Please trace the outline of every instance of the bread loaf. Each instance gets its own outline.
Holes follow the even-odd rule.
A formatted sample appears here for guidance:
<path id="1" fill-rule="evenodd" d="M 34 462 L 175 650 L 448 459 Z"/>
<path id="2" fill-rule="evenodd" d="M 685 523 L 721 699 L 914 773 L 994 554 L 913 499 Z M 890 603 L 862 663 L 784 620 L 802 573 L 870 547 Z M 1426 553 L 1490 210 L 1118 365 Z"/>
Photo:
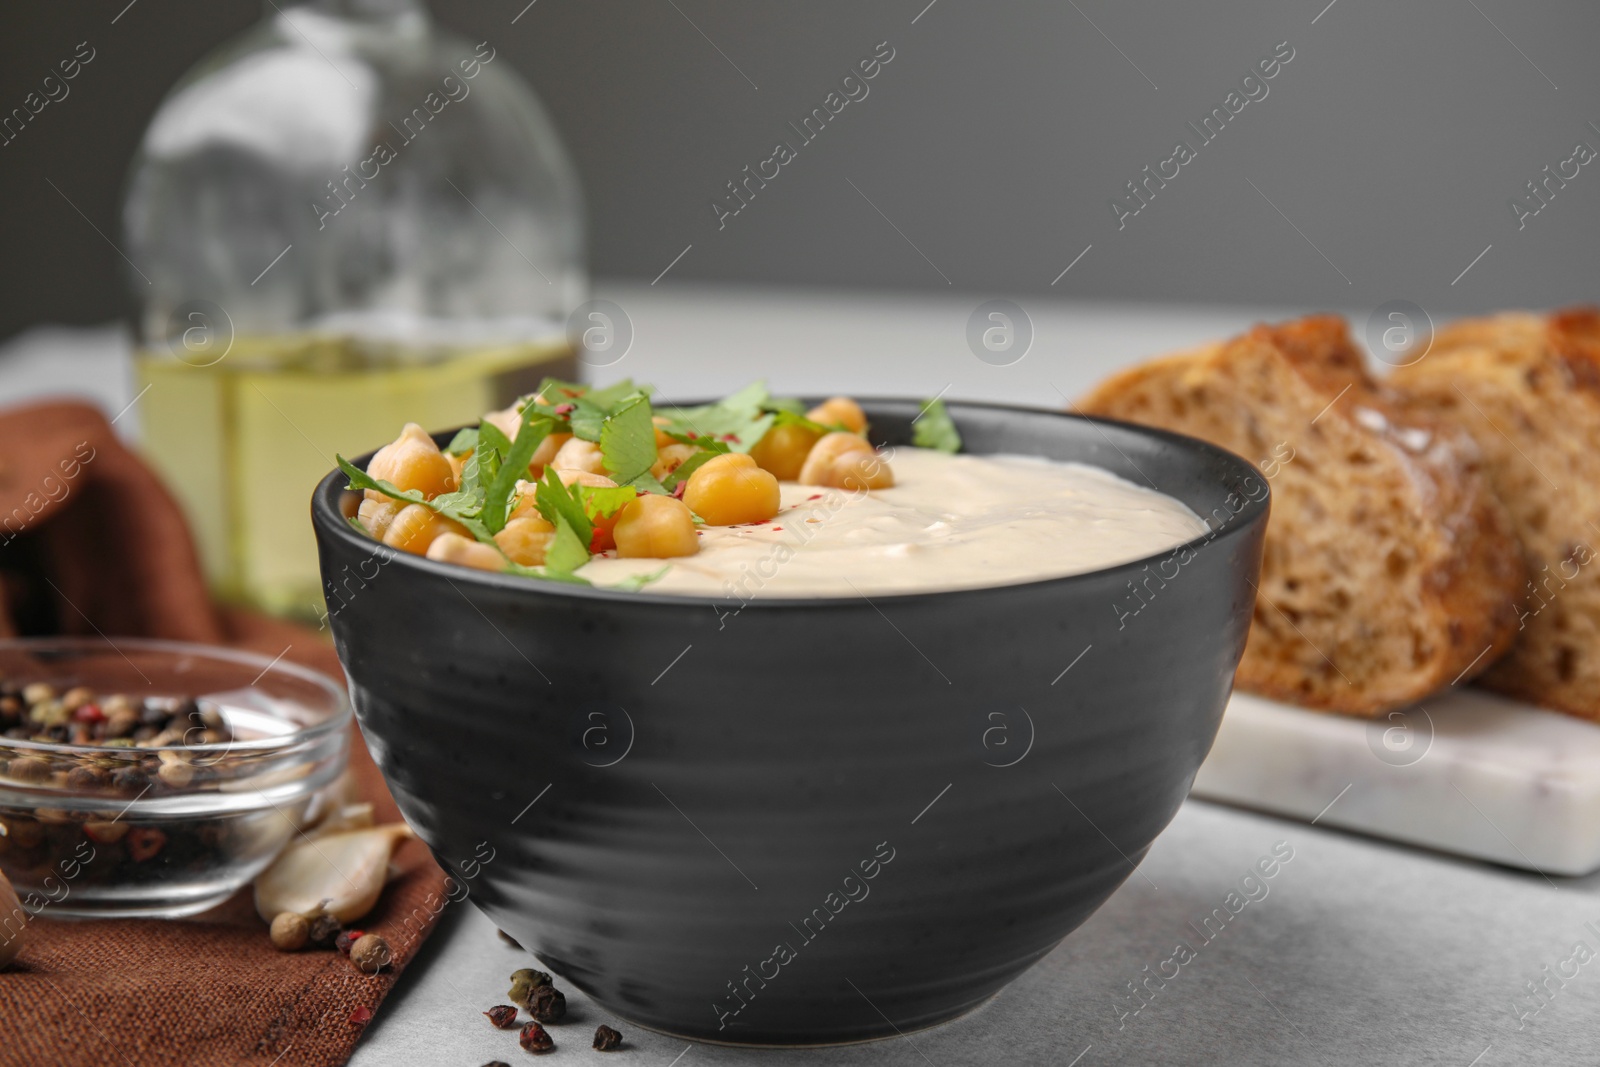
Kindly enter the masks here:
<path id="1" fill-rule="evenodd" d="M 1515 313 L 1461 322 L 1441 331 L 1423 360 L 1394 372 L 1393 382 L 1417 404 L 1473 434 L 1482 452 L 1490 479 L 1512 515 L 1531 577 L 1518 597 L 1518 638 L 1512 650 L 1480 678 L 1483 685 L 1545 706 L 1590 719 L 1600 719 L 1600 567 L 1593 566 L 1600 537 L 1600 310 L 1586 307 L 1549 316 Z"/>
<path id="2" fill-rule="evenodd" d="M 1489 665 L 1512 642 L 1518 622 L 1513 604 L 1526 578 L 1505 509 L 1488 490 L 1478 449 L 1467 432 L 1406 409 L 1400 398 L 1370 377 L 1340 318 L 1316 316 L 1279 325 L 1262 325 L 1229 342 L 1137 366 L 1106 381 L 1081 402 L 1082 412 L 1165 428 L 1205 439 L 1258 464 L 1271 481 L 1273 501 L 1252 627 L 1236 681 L 1241 688 L 1308 707 L 1368 717 L 1415 701 Z"/>

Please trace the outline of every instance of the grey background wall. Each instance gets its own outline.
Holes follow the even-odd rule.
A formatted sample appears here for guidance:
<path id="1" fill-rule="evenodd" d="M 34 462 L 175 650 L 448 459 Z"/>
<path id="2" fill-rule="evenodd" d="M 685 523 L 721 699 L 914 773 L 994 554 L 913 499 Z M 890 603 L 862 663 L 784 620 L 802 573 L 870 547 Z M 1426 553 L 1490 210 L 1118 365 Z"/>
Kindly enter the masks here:
<path id="1" fill-rule="evenodd" d="M 1250 302 L 1360 311 L 1405 298 L 1437 313 L 1596 299 L 1600 164 L 1567 163 L 1579 142 L 1600 149 L 1600 8 L 1584 2 L 1474 0 L 1116 3 L 1111 0 L 809 0 L 805 4 L 712 0 L 433 0 L 437 21 L 476 40 L 488 39 L 535 84 L 569 143 L 589 194 L 594 273 L 652 279 L 691 244 L 664 284 L 703 280 L 1158 300 Z M 115 238 L 121 182 L 141 130 L 168 85 L 213 46 L 260 16 L 255 0 L 9 5 L 0 17 L 0 111 L 19 104 L 54 64 L 87 39 L 98 53 L 63 99 L 0 150 L 0 338 L 40 321 L 99 322 L 123 313 L 120 258 L 98 231 Z M 813 141 L 802 145 L 792 129 L 885 40 L 895 56 Z M 738 214 L 720 219 L 712 205 L 784 140 L 798 153 Z M 1120 218 L 1111 202 L 1148 168 L 1170 178 L 1136 214 Z M 1212 112 L 1262 89 L 1207 143 L 1188 128 Z M 1292 55 L 1269 82 L 1240 84 L 1273 50 Z M 1548 181 L 1545 205 L 1524 187 L 1550 167 L 1576 177 Z M 1189 163 L 1166 163 L 1181 139 L 1197 152 Z M 1539 212 L 1519 219 L 1508 202 L 1518 195 Z"/>

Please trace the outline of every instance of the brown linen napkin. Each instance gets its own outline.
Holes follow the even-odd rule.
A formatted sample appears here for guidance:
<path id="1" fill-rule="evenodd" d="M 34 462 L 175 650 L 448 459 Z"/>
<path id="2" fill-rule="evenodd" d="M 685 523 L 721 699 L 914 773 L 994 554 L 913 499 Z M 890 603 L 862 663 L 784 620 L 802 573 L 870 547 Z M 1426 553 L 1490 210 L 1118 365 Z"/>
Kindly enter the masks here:
<path id="1" fill-rule="evenodd" d="M 393 966 L 380 976 L 362 975 L 338 952 L 279 953 L 272 948 L 247 889 L 211 912 L 183 921 L 111 920 L 76 922 L 39 917 L 29 922 L 24 949 L 12 969 L 0 972 L 0 1066 L 231 1064 L 334 1065 L 345 1063 L 370 1017 L 433 927 L 445 902 L 446 878 L 422 844 L 412 841 L 396 855 L 401 872 L 360 928 L 386 936 L 394 952 Z M 208 599 L 193 544 L 177 505 L 148 468 L 121 444 L 98 409 L 63 401 L 0 412 L 0 636 L 55 634 L 151 637 L 228 644 L 286 658 L 342 678 L 335 651 L 323 636 L 303 628 L 243 611 L 215 608 Z M 357 731 L 352 738 L 351 769 L 382 823 L 400 816 Z"/>

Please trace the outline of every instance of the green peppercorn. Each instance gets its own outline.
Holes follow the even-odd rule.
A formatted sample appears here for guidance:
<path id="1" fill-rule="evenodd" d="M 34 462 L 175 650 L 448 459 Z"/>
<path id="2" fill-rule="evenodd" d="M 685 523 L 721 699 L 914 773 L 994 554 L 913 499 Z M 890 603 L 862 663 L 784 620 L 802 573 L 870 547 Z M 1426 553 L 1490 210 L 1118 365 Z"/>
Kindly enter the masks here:
<path id="1" fill-rule="evenodd" d="M 515 1004 L 527 1008 L 534 990 L 540 987 L 551 985 L 552 979 L 548 973 L 532 969 L 520 969 L 512 974 L 511 979 L 512 985 L 507 997 Z"/>

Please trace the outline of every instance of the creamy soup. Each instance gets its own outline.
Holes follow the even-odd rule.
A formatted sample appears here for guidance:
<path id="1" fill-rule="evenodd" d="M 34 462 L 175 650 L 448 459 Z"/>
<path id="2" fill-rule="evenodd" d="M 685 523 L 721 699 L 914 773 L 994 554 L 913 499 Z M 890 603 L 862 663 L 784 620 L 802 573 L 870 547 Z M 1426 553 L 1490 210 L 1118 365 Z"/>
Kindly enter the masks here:
<path id="1" fill-rule="evenodd" d="M 616 558 L 615 551 L 599 554 L 576 572 L 598 585 L 610 585 L 630 576 L 666 570 L 647 592 L 739 598 L 875 595 L 1004 585 L 1091 571 L 1170 550 L 1207 532 L 1207 525 L 1180 501 L 1088 465 L 1009 455 L 979 456 L 901 447 L 892 452 L 895 486 L 870 493 L 781 482 L 781 509 L 772 520 L 751 525 L 701 528 L 699 554 L 671 560 Z"/>

